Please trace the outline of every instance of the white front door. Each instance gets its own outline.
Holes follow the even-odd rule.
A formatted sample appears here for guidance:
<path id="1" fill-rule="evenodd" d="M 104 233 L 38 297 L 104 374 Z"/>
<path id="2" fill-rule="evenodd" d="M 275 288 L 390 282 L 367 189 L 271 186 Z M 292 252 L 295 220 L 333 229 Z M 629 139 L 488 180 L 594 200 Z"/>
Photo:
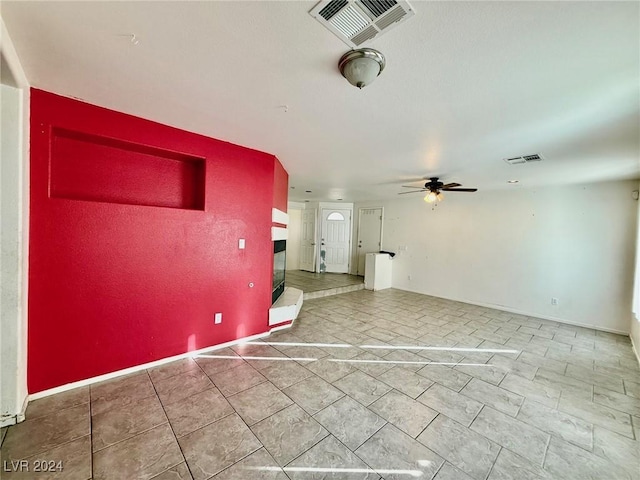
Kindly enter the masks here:
<path id="1" fill-rule="evenodd" d="M 382 239 L 382 221 L 383 211 L 381 206 L 377 208 L 361 208 L 359 211 L 359 217 L 357 255 L 357 275 L 365 276 L 365 258 L 367 253 L 376 253 L 380 251 Z"/>
<path id="2" fill-rule="evenodd" d="M 300 269 L 303 270 L 313 272 L 315 271 L 316 245 L 316 233 L 317 209 L 311 210 L 303 210 L 300 238 Z"/>
<path id="3" fill-rule="evenodd" d="M 351 211 L 346 209 L 322 209 L 321 247 L 320 254 L 320 272 L 337 273 L 348 273 L 349 269 L 350 245 L 351 221 Z"/>

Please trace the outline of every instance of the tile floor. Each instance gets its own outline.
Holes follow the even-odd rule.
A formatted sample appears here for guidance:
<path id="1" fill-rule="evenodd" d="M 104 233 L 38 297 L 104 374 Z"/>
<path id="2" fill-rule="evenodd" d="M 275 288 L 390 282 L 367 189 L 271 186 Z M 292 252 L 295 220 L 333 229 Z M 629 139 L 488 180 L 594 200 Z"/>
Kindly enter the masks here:
<path id="1" fill-rule="evenodd" d="M 501 480 L 512 479 L 611 480 L 640 478 L 640 371 L 627 337 L 620 336 L 396 290 L 360 291 L 306 302 L 295 326 L 251 344 L 215 351 L 192 360 L 179 361 L 130 376 L 44 398 L 29 404 L 26 421 L 7 430 L 1 450 L 4 470 L 11 469 L 11 460 L 63 461 L 63 472 L 54 475 L 2 472 L 3 480 L 18 478 L 113 479 L 238 479 L 344 479 Z"/>
<path id="2" fill-rule="evenodd" d="M 328 290 L 356 285 L 363 285 L 364 281 L 363 277 L 347 274 L 325 273 L 315 273 L 298 270 L 287 270 L 285 276 L 285 282 L 286 286 L 300 289 L 305 293 L 315 292 L 324 290 Z"/>

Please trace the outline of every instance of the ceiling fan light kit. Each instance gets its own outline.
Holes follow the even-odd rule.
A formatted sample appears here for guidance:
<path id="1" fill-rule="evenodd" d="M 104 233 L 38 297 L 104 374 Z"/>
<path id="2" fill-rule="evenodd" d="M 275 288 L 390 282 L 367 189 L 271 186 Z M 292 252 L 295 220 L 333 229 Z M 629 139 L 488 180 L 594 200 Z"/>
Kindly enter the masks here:
<path id="1" fill-rule="evenodd" d="M 403 185 L 403 187 L 415 189 L 412 191 L 398 193 L 403 194 L 423 192 L 427 192 L 423 200 L 428 203 L 433 203 L 437 201 L 442 201 L 444 198 L 442 191 L 453 192 L 476 192 L 478 188 L 458 188 L 463 185 L 456 183 L 443 184 L 438 177 L 430 177 L 428 182 L 425 183 L 423 188 L 421 188 L 409 185 Z"/>
<path id="2" fill-rule="evenodd" d="M 341 74 L 353 85 L 361 89 L 373 82 L 380 74 L 384 70 L 386 63 L 384 55 L 376 50 L 368 48 L 360 48 L 362 49 L 352 50 L 344 54 L 340 59 L 338 64 Z"/>
<path id="3" fill-rule="evenodd" d="M 432 203 L 437 201 L 441 201 L 445 198 L 444 197 L 441 192 L 434 191 L 430 191 L 424 196 L 424 201 L 428 203 Z"/>

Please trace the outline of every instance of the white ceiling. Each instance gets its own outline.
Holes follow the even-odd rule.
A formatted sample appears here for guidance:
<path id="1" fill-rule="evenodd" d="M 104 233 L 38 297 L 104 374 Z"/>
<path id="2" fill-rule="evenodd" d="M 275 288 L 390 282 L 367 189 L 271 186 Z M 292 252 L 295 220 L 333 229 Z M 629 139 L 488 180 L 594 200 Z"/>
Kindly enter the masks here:
<path id="1" fill-rule="evenodd" d="M 307 13 L 317 2 L 296 1 L 168 2 L 2 2 L 1 13 L 32 86 L 275 154 L 290 173 L 290 200 L 369 200 L 396 196 L 403 182 L 429 175 L 481 189 L 515 188 L 506 184 L 508 179 L 520 179 L 519 187 L 640 178 L 640 2 L 428 2 L 411 0 L 416 16 L 367 45 L 381 51 L 387 58 L 387 68 L 373 84 L 360 91 L 347 83 L 336 68 L 339 57 L 349 49 Z M 545 162 L 509 167 L 502 158 L 542 152 Z M 140 43 L 134 46 L 126 35 L 134 32 Z"/>

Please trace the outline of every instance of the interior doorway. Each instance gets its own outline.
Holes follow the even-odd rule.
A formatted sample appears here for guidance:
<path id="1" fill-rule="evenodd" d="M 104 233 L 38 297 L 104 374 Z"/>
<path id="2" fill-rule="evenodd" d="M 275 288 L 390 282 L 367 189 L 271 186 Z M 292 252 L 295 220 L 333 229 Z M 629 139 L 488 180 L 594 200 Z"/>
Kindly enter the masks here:
<path id="1" fill-rule="evenodd" d="M 286 246 L 286 271 L 296 270 L 300 270 L 300 253 L 301 241 L 302 219 L 303 210 L 298 208 L 293 208 L 289 207 L 287 212 L 289 216 L 289 222 L 287 226 L 288 236 Z"/>
<path id="2" fill-rule="evenodd" d="M 300 236 L 300 257 L 299 266 L 300 270 L 311 272 L 315 272 L 316 248 L 316 234 L 317 210 L 315 209 L 306 209 L 302 211 L 302 220 Z"/>
<path id="3" fill-rule="evenodd" d="M 376 207 L 372 208 L 360 208 L 359 211 L 357 249 L 357 270 L 356 274 L 363 277 L 365 273 L 365 261 L 367 253 L 375 253 L 380 251 L 382 243 L 382 235 L 383 207 Z"/>

